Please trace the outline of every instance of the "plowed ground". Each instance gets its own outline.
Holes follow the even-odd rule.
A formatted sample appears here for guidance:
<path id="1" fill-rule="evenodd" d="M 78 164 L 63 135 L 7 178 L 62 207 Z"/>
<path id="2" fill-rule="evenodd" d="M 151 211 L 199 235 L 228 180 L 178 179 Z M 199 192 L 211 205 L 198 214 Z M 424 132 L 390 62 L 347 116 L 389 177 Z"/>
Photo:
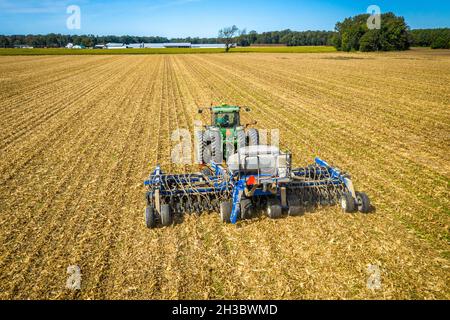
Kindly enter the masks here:
<path id="1" fill-rule="evenodd" d="M 0 57 L 0 299 L 100 299 L 249 298 L 300 299 L 313 298 L 450 299 L 449 251 L 450 153 L 450 51 L 413 50 L 405 53 L 368 54 L 227 54 L 204 55 Z M 344 214 L 337 208 L 323 208 L 299 217 L 288 217 L 273 221 L 262 216 L 233 226 L 220 223 L 217 215 L 187 216 L 177 220 L 174 226 L 150 231 L 143 224 L 144 180 L 157 163 L 167 171 L 197 170 L 194 166 L 180 166 L 171 164 L 172 131 L 177 128 L 193 129 L 197 106 L 208 106 L 211 102 L 247 105 L 253 107 L 253 113 L 243 115 L 244 123 L 256 119 L 260 128 L 281 130 L 281 146 L 292 150 L 296 165 L 307 165 L 318 155 L 352 174 L 356 186 L 370 195 L 376 210 L 370 214 Z M 78 264 L 82 273 L 81 291 L 66 290 L 67 268 Z M 368 265 L 378 265 L 381 272 L 381 289 L 368 289 Z"/>

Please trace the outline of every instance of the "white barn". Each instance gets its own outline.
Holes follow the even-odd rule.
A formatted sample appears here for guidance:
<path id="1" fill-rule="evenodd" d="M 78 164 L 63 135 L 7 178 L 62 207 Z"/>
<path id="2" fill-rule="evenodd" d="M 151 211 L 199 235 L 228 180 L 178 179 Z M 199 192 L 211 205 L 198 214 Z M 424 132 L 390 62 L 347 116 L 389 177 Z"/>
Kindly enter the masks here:
<path id="1" fill-rule="evenodd" d="M 105 46 L 106 49 L 125 49 L 128 47 L 125 44 L 121 43 L 107 43 Z"/>

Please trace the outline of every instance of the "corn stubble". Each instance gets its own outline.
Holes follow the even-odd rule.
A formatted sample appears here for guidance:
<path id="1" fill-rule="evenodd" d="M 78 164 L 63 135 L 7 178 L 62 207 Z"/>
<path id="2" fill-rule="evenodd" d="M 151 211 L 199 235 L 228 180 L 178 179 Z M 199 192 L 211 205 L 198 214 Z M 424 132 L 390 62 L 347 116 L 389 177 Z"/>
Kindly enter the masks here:
<path id="1" fill-rule="evenodd" d="M 321 54 L 232 54 L 201 55 L 0 57 L 0 299 L 248 299 L 412 299 L 449 299 L 449 217 L 450 51 L 413 50 L 405 53 L 366 54 L 325 53 Z M 167 171 L 180 172 L 197 169 L 193 166 L 171 164 L 171 150 L 177 142 L 170 139 L 174 128 L 193 129 L 197 106 L 208 106 L 212 101 L 252 106 L 253 112 L 242 116 L 246 122 L 256 119 L 260 128 L 281 130 L 281 147 L 291 149 L 296 165 L 306 165 L 317 155 L 352 173 L 355 184 L 370 195 L 376 210 L 370 214 L 344 214 L 337 208 L 322 208 L 298 217 L 287 217 L 274 221 L 261 216 L 234 226 L 221 224 L 215 214 L 178 218 L 174 226 L 149 231 L 143 224 L 144 190 L 142 182 L 157 163 Z M 82 274 L 81 290 L 71 291 L 65 287 L 69 265 L 79 266 Z M 368 289 L 368 265 L 378 265 L 381 273 L 381 289 Z"/>

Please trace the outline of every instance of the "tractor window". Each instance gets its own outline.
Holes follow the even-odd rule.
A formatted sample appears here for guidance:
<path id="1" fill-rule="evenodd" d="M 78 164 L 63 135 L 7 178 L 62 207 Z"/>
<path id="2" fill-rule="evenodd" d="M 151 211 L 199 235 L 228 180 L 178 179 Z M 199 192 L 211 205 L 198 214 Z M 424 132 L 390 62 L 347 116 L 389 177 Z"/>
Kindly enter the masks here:
<path id="1" fill-rule="evenodd" d="M 236 113 L 221 113 L 215 115 L 215 124 L 219 127 L 223 127 L 228 128 L 232 127 L 239 126 L 239 115 Z"/>

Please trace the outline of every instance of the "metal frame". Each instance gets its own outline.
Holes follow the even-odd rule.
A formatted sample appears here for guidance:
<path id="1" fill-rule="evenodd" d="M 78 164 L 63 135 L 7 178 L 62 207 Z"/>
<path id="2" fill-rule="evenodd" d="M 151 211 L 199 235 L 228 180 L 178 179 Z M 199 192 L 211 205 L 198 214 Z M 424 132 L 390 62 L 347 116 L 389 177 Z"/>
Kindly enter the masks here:
<path id="1" fill-rule="evenodd" d="M 262 174 L 258 168 L 257 175 L 247 174 L 245 168 L 234 172 L 219 164 L 212 162 L 209 166 L 213 174 L 209 177 L 199 173 L 187 174 L 165 174 L 158 165 L 144 185 L 149 188 L 147 195 L 147 205 L 154 206 L 159 213 L 160 204 L 184 197 L 212 197 L 232 201 L 232 210 L 230 222 L 235 224 L 239 218 L 240 210 L 240 202 L 243 197 L 273 197 L 282 198 L 282 187 L 285 193 L 291 191 L 305 192 L 316 189 L 321 190 L 334 189 L 339 195 L 344 192 L 350 192 L 355 200 L 356 194 L 350 177 L 337 168 L 333 167 L 320 158 L 316 158 L 314 165 L 302 168 L 291 169 L 290 161 L 287 161 L 287 178 Z M 246 184 L 251 175 L 256 178 L 256 183 L 250 186 Z M 239 169 L 242 166 L 239 160 Z"/>

